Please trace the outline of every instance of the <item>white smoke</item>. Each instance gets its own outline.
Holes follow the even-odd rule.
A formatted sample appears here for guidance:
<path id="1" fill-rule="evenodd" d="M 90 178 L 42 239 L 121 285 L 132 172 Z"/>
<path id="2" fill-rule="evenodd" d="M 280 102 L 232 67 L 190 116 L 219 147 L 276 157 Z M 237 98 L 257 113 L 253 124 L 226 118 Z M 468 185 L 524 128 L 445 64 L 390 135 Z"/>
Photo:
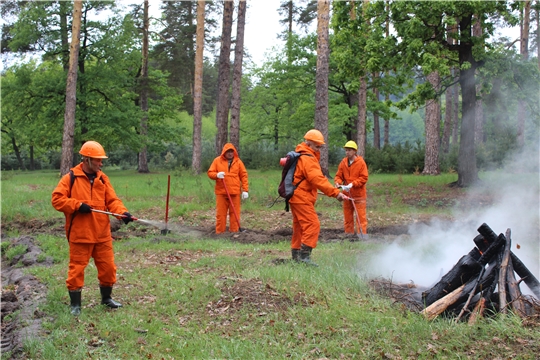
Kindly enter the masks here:
<path id="1" fill-rule="evenodd" d="M 519 164 L 515 157 L 511 162 L 513 168 L 507 167 L 503 170 L 481 174 L 482 183 L 468 191 L 467 201 L 476 206 L 471 206 L 469 210 L 463 210 L 464 206 L 457 206 L 454 211 L 455 222 L 435 219 L 428 224 L 416 224 L 409 227 L 409 235 L 400 237 L 377 254 L 370 254 L 369 262 L 364 271 L 369 271 L 368 277 L 383 277 L 398 283 L 414 283 L 421 286 L 431 287 L 457 263 L 459 259 L 475 247 L 473 240 L 478 234 L 477 229 L 483 222 L 490 226 L 497 235 L 511 228 L 512 251 L 536 277 L 540 280 L 540 177 L 538 171 L 538 153 L 531 155 L 520 154 L 518 159 L 534 163 L 533 167 Z M 484 201 L 492 201 L 494 205 L 487 207 L 480 203 Z M 523 292 L 529 293 L 527 286 L 521 286 Z M 527 173 L 522 170 L 533 168 L 534 172 Z"/>

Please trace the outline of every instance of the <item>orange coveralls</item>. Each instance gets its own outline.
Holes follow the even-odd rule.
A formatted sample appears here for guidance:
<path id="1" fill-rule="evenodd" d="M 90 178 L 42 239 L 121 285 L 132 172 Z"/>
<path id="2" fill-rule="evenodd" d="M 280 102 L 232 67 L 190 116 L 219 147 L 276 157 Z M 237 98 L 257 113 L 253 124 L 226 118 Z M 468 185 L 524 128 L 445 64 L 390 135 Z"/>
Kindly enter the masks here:
<path id="1" fill-rule="evenodd" d="M 79 213 L 78 210 L 81 203 L 86 203 L 94 209 L 122 214 L 128 210 L 117 196 L 107 176 L 103 172 L 98 171 L 92 183 L 83 171 L 82 163 L 71 169 L 75 176 L 75 180 L 71 188 L 71 178 L 69 173 L 63 176 L 52 194 L 52 204 L 55 209 L 64 213 L 66 221 L 65 226 L 66 236 L 68 240 L 70 249 L 70 260 L 66 284 L 69 291 L 80 290 L 84 284 L 84 271 L 92 256 L 98 272 L 99 285 L 103 287 L 112 287 L 116 282 L 116 266 L 114 262 L 114 256 L 110 226 L 109 215 L 97 213 Z"/>
<path id="2" fill-rule="evenodd" d="M 367 197 L 366 186 L 368 179 L 368 169 L 364 159 L 360 156 L 356 155 L 356 157 L 351 165 L 349 165 L 347 156 L 340 163 L 334 179 L 335 184 L 346 185 L 352 183 L 353 185 L 349 192 L 345 194 L 353 198 L 360 221 L 363 235 L 367 233 L 366 201 Z M 356 221 L 354 212 L 353 203 L 350 201 L 343 201 L 344 225 L 344 229 L 346 233 L 354 233 L 354 225 Z"/>
<path id="3" fill-rule="evenodd" d="M 216 181 L 214 191 L 216 195 L 216 234 L 226 231 L 227 215 L 229 215 L 229 232 L 238 232 L 239 228 L 241 201 L 241 191 L 249 192 L 248 174 L 244 164 L 240 159 L 236 150 L 232 143 L 226 143 L 223 148 L 220 156 L 215 158 L 207 172 L 209 178 Z M 233 150 L 234 156 L 231 163 L 225 158 L 225 153 L 229 150 Z M 225 186 L 230 194 L 234 209 L 238 217 L 237 221 L 230 204 Z M 225 179 L 217 179 L 218 172 L 225 172 Z"/>
<path id="4" fill-rule="evenodd" d="M 295 152 L 312 155 L 299 157 L 295 172 L 293 183 L 297 184 L 301 181 L 289 201 L 290 208 L 293 218 L 293 231 L 291 243 L 291 249 L 300 249 L 302 243 L 314 249 L 317 245 L 320 230 L 320 223 L 315 210 L 315 203 L 317 199 L 317 190 L 321 191 L 326 195 L 332 197 L 337 197 L 340 191 L 331 184 L 322 172 L 319 162 L 321 153 L 313 151 L 306 143 L 302 143 L 296 146 Z"/>

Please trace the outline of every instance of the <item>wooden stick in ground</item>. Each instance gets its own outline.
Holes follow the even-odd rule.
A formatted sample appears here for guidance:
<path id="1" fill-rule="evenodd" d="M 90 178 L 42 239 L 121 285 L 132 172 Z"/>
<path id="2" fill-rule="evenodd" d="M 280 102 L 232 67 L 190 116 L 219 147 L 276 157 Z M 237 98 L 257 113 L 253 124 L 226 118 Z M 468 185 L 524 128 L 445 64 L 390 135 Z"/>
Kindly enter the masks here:
<path id="1" fill-rule="evenodd" d="M 507 280 L 508 290 L 509 294 L 512 301 L 510 305 L 516 314 L 521 317 L 526 317 L 526 307 L 523 300 L 521 291 L 515 276 L 514 271 L 512 259 L 510 258 L 508 265 L 506 282 Z M 507 229 L 506 236 L 509 242 L 511 242 L 510 233 L 510 229 Z"/>
<path id="2" fill-rule="evenodd" d="M 481 271 L 479 275 L 473 288 L 469 294 L 469 296 L 465 304 L 459 314 L 455 320 L 456 324 L 459 321 L 467 309 L 469 305 L 471 300 L 474 296 L 476 293 L 476 291 L 485 271 L 485 266 Z"/>
<path id="3" fill-rule="evenodd" d="M 503 257 L 500 269 L 498 286 L 499 294 L 499 305 L 501 313 L 507 313 L 507 309 L 506 307 L 507 303 L 506 282 L 508 264 L 510 260 L 510 252 L 511 242 L 509 236 L 510 232 L 509 228 L 506 233 L 507 234 L 506 238 L 506 242 L 503 254 Z"/>
<path id="4" fill-rule="evenodd" d="M 482 296 L 479 301 L 476 304 L 469 318 L 468 325 L 473 325 L 477 322 L 478 318 L 484 317 L 483 316 L 483 315 L 485 308 L 486 299 Z"/>

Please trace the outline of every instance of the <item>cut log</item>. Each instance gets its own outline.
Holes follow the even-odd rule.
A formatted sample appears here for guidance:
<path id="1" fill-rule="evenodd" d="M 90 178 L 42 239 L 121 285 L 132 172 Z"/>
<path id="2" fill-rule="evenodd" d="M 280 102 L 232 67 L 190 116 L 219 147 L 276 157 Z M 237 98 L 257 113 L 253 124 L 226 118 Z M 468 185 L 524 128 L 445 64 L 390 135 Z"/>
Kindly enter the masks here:
<path id="1" fill-rule="evenodd" d="M 510 254 L 514 270 L 517 274 L 525 283 L 538 299 L 540 299 L 540 283 L 537 279 L 522 262 L 512 251 Z M 483 252 L 489 247 L 489 245 L 497 239 L 497 235 L 493 231 L 487 224 L 483 223 L 477 230 L 482 236 L 482 239 L 478 239 L 478 235 L 474 241 L 480 251 Z"/>
<path id="2" fill-rule="evenodd" d="M 454 267 L 446 274 L 441 279 L 441 280 L 430 289 L 421 294 L 425 307 L 429 306 L 438 300 L 446 296 L 460 286 L 467 283 L 471 278 L 475 278 L 480 272 L 482 270 L 482 266 L 476 261 L 480 258 L 480 254 L 476 248 L 475 248 L 466 255 L 462 257 Z"/>
<path id="3" fill-rule="evenodd" d="M 510 252 L 511 244 L 510 239 L 507 235 L 506 242 L 503 254 L 503 257 L 500 269 L 498 285 L 499 293 L 499 304 L 501 313 L 507 313 L 507 309 L 506 306 L 507 302 L 506 283 L 507 274 L 508 268 L 508 264 L 510 260 Z M 506 232 L 509 234 L 509 231 Z"/>
<path id="4" fill-rule="evenodd" d="M 447 310 L 451 310 L 461 304 L 469 297 L 472 291 L 472 296 L 486 288 L 491 287 L 493 283 L 496 283 L 496 276 L 497 272 L 495 268 L 490 268 L 481 279 L 480 284 L 477 284 L 476 279 L 472 279 L 467 283 L 461 286 L 449 294 L 439 299 L 429 306 L 425 308 L 422 312 L 430 321 L 442 313 Z"/>
<path id="5" fill-rule="evenodd" d="M 424 309 L 421 313 L 429 320 L 433 320 L 435 318 L 447 309 L 451 305 L 455 303 L 460 297 L 463 293 L 464 287 L 465 289 L 465 283 L 444 297 L 436 301 L 429 306 Z"/>

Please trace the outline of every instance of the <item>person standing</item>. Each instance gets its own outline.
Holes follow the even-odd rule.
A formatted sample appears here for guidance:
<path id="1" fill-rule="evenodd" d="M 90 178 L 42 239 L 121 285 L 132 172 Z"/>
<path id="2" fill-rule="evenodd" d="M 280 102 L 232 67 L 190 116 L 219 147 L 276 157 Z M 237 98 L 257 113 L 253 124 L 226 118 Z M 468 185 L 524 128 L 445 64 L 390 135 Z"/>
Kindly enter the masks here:
<path id="1" fill-rule="evenodd" d="M 367 235 L 366 199 L 367 199 L 366 184 L 368 180 L 368 168 L 363 158 L 357 154 L 357 144 L 353 141 L 348 141 L 344 146 L 346 156 L 340 163 L 336 174 L 334 180 L 336 187 L 341 187 L 353 200 L 343 202 L 344 224 L 345 233 L 355 233 L 355 224 L 358 220 L 355 213 L 355 207 L 360 221 L 360 228 L 362 235 Z"/>
<path id="2" fill-rule="evenodd" d="M 227 215 L 229 215 L 229 232 L 238 232 L 240 228 L 240 208 L 241 203 L 240 199 L 245 200 L 248 198 L 249 185 L 248 182 L 248 174 L 244 164 L 239 157 L 236 149 L 232 143 L 226 143 L 223 147 L 221 155 L 214 159 L 207 172 L 209 178 L 216 181 L 214 190 L 216 197 L 216 224 L 215 228 L 216 234 L 222 233 L 226 231 Z"/>
<path id="3" fill-rule="evenodd" d="M 102 146 L 94 141 L 87 141 L 82 146 L 79 152 L 82 156 L 82 162 L 71 169 L 69 173 L 62 177 L 52 194 L 52 204 L 55 209 L 64 213 L 66 221 L 65 226 L 66 235 L 69 245 L 69 267 L 66 283 L 70 298 L 70 311 L 72 315 L 78 316 L 81 311 L 81 294 L 84 283 L 84 271 L 92 256 L 97 270 L 102 303 L 110 308 L 120 308 L 122 304 L 112 299 L 111 295 L 113 286 L 116 282 L 116 266 L 114 262 L 114 256 L 109 216 L 101 213 L 92 212 L 92 209 L 112 212 L 124 215 L 122 219 L 125 224 L 129 223 L 133 218 L 115 192 L 107 176 L 101 171 L 103 159 L 108 158 Z"/>
<path id="4" fill-rule="evenodd" d="M 320 148 L 325 144 L 323 134 L 315 128 L 307 132 L 304 137 L 304 141 L 296 146 L 295 151 L 304 155 L 299 157 L 294 176 L 293 182 L 297 187 L 289 201 L 289 204 L 293 219 L 293 231 L 291 243 L 291 251 L 293 260 L 305 263 L 311 265 L 318 266 L 311 259 L 311 255 L 312 251 L 317 245 L 320 229 L 320 223 L 315 208 L 315 204 L 318 190 L 322 191 L 325 195 L 336 198 L 341 202 L 344 198 L 343 194 L 329 182 L 323 173 L 319 163 L 320 157 Z"/>

